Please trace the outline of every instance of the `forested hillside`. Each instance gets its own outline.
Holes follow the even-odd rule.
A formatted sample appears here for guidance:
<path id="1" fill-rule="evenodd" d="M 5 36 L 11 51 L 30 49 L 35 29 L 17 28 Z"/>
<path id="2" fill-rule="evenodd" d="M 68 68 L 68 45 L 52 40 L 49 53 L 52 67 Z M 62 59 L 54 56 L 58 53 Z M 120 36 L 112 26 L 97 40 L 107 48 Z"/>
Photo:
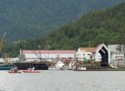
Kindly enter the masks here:
<path id="1" fill-rule="evenodd" d="M 95 46 L 100 43 L 110 44 L 121 43 L 125 43 L 125 11 L 124 13 L 125 7 L 125 3 L 123 3 L 118 6 L 104 10 L 100 11 L 93 12 L 88 14 L 89 15 L 85 15 L 77 21 L 73 23 L 60 28 L 60 29 L 52 33 L 45 39 L 43 43 L 44 47 L 47 45 L 49 45 L 51 49 L 75 49 L 81 46 Z"/>
<path id="2" fill-rule="evenodd" d="M 97 10 L 99 11 L 92 12 L 86 15 L 84 15 L 78 20 L 74 22 L 64 26 L 54 31 L 45 38 L 43 39 L 32 40 L 22 41 L 11 44 L 5 46 L 3 51 L 9 53 L 9 56 L 17 56 L 19 53 L 19 49 L 76 49 L 81 46 L 81 47 L 95 46 L 100 43 L 110 44 L 121 43 L 125 43 L 125 35 L 124 37 L 125 31 L 125 25 L 124 27 L 125 21 L 125 11 L 124 13 L 125 7 L 125 3 L 124 3 L 117 6 L 110 8 L 102 10 Z"/>
<path id="3" fill-rule="evenodd" d="M 62 26 L 78 19 L 83 15 L 89 12 L 90 11 L 105 8 L 115 5 L 124 1 L 124 0 L 83 0 L 0 0 L 0 37 L 5 31 L 7 34 L 7 42 L 10 41 L 14 41 L 30 39 L 35 39 L 42 38 L 49 34 L 52 30 L 54 30 Z"/>

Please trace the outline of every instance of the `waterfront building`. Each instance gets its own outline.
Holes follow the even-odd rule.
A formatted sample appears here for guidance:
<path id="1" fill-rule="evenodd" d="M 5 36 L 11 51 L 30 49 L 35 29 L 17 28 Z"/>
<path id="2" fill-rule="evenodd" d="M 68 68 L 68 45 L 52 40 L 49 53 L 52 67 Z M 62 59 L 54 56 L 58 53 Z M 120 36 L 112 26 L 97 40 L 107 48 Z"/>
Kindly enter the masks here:
<path id="1" fill-rule="evenodd" d="M 74 50 L 20 50 L 20 54 L 19 58 L 20 60 L 31 61 L 42 61 L 40 60 L 45 61 L 51 61 L 58 58 L 61 59 L 66 59 L 70 58 L 74 59 L 76 51 Z"/>
<path id="2" fill-rule="evenodd" d="M 100 44 L 96 47 L 85 47 L 87 48 L 82 47 L 78 48 L 77 52 L 76 53 L 76 57 L 77 57 L 79 61 L 83 61 L 84 59 L 89 60 L 94 60 L 96 62 L 101 62 L 102 67 L 103 65 L 107 66 L 110 62 L 110 51 L 106 45 L 104 44 Z"/>

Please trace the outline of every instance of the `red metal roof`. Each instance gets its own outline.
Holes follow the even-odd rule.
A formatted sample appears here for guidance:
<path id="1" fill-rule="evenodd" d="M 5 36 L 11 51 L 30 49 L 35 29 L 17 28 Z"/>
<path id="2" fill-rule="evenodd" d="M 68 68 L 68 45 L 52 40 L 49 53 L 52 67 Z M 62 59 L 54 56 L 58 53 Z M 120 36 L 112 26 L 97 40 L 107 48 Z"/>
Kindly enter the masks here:
<path id="1" fill-rule="evenodd" d="M 88 52 L 96 52 L 97 49 L 103 45 L 104 44 L 98 44 L 97 47 L 89 47 L 91 48 L 88 47 L 84 48 L 80 47 L 80 50 L 84 50 Z"/>
<path id="2" fill-rule="evenodd" d="M 80 50 L 84 50 L 88 52 L 95 52 L 96 50 L 96 48 L 92 47 L 93 48 L 86 47 L 88 48 L 80 48 Z"/>
<path id="3" fill-rule="evenodd" d="M 22 50 L 23 54 L 75 54 L 77 52 L 74 50 Z"/>

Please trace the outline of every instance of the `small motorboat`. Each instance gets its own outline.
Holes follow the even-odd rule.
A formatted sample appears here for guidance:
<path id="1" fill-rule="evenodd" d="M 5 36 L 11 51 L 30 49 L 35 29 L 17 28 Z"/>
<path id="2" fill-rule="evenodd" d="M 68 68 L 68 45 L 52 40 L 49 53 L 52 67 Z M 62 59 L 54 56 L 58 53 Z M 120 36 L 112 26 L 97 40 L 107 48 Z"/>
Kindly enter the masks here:
<path id="1" fill-rule="evenodd" d="M 8 71 L 8 73 L 22 73 L 20 71 L 16 72 L 12 71 Z"/>
<path id="2" fill-rule="evenodd" d="M 85 71 L 86 69 L 86 67 L 79 67 L 76 69 L 73 70 L 75 71 Z"/>
<path id="3" fill-rule="evenodd" d="M 48 70 L 56 70 L 56 68 L 54 67 L 49 67 Z"/>
<path id="4" fill-rule="evenodd" d="M 35 70 L 34 66 L 33 68 L 28 68 L 27 70 L 23 70 L 24 73 L 40 73 L 40 71 L 39 70 Z"/>
<path id="5" fill-rule="evenodd" d="M 10 73 L 21 73 L 18 68 L 17 69 L 16 67 L 11 69 L 7 72 Z"/>

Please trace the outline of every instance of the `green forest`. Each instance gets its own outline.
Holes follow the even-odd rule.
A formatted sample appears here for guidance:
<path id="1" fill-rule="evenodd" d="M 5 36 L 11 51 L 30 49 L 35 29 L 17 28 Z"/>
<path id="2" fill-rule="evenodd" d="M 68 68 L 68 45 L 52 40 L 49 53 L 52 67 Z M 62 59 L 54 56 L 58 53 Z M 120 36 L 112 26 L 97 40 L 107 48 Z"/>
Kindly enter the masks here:
<path id="1" fill-rule="evenodd" d="M 125 35 L 124 37 L 125 29 L 125 25 L 124 27 L 125 21 L 125 11 L 124 13 L 125 7 L 125 3 L 123 3 L 118 6 L 101 11 L 92 12 L 87 15 L 85 15 L 77 21 L 71 24 L 67 25 L 52 33 L 45 39 L 43 45 L 45 44 L 49 44 L 51 49 L 75 49 L 81 46 L 95 46 L 100 43 L 110 44 L 123 43 L 125 42 Z"/>
<path id="2" fill-rule="evenodd" d="M 125 3 L 123 3 L 115 7 L 114 5 L 114 7 L 102 10 L 98 10 L 82 16 L 81 18 L 76 21 L 64 26 L 59 28 L 51 33 L 46 37 L 41 39 L 21 41 L 11 44 L 7 44 L 4 47 L 3 51 L 9 53 L 9 56 L 14 57 L 19 55 L 19 50 L 22 49 L 76 49 L 79 47 L 88 47 L 88 46 L 92 47 L 97 45 L 101 43 L 105 43 L 106 45 L 111 44 L 121 44 L 125 43 L 125 35 L 124 37 L 125 31 L 125 11 L 124 13 L 125 7 Z"/>
<path id="3" fill-rule="evenodd" d="M 7 34 L 7 42 L 22 40 L 30 39 L 34 39 L 43 38 L 47 36 L 47 35 L 61 26 L 62 26 L 78 19 L 83 15 L 86 14 L 91 11 L 95 10 L 102 9 L 112 6 L 114 6 L 120 3 L 124 2 L 124 0 L 103 0 L 103 2 L 100 0 L 20 0 L 0 0 L 0 36 L 4 33 L 6 32 Z"/>

